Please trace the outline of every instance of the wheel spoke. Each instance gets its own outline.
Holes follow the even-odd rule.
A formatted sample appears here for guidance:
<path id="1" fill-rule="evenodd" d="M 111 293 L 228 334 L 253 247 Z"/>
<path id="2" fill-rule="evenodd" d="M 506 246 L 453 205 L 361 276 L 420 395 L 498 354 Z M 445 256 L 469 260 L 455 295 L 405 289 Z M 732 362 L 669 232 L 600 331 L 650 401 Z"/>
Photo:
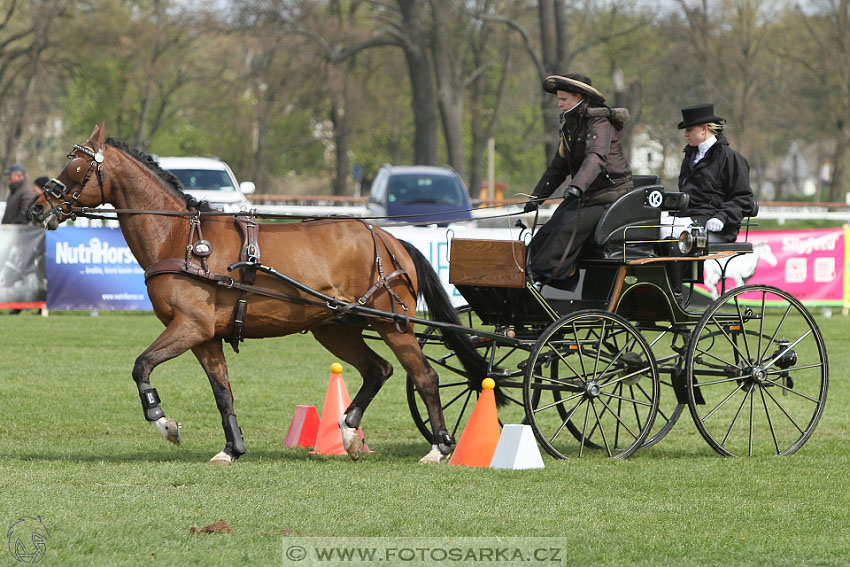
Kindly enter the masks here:
<path id="1" fill-rule="evenodd" d="M 720 445 L 724 447 L 731 433 L 739 418 L 742 410 L 749 396 L 750 392 L 744 391 L 744 396 L 726 433 Z"/>
<path id="2" fill-rule="evenodd" d="M 767 404 L 765 397 L 765 389 L 760 387 L 760 395 L 762 403 L 768 423 L 769 427 L 776 451 L 778 455 L 781 451 L 779 447 L 778 442 L 773 424 Z"/>
<path id="3" fill-rule="evenodd" d="M 764 391 L 788 419 L 797 430 L 802 434 L 804 433 L 804 430 L 798 425 L 796 421 L 778 400 L 774 397 L 770 391 Z"/>
<path id="4" fill-rule="evenodd" d="M 704 422 L 706 421 L 719 409 L 739 391 L 743 389 L 743 384 L 739 384 L 736 389 L 731 392 L 727 396 L 702 418 Z"/>
<path id="5" fill-rule="evenodd" d="M 604 430 L 601 419 L 596 407 L 593 403 L 588 404 L 592 407 L 596 420 L 596 424 L 594 427 L 594 431 L 598 425 L 598 427 L 603 441 L 603 445 L 609 458 L 613 455 Z"/>

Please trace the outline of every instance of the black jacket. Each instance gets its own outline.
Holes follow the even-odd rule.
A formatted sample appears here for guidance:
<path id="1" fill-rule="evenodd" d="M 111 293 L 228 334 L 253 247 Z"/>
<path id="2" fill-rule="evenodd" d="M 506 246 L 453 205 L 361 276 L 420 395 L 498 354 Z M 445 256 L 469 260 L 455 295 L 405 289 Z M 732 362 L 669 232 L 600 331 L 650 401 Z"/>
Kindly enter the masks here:
<path id="1" fill-rule="evenodd" d="M 611 109 L 603 105 L 597 105 L 585 100 L 575 109 L 562 116 L 561 139 L 559 150 L 535 187 L 533 197 L 547 198 L 571 175 L 570 184 L 583 190 L 583 200 L 589 204 L 610 203 L 633 188 L 630 168 L 625 159 L 619 140 L 620 123 L 615 123 L 611 116 Z"/>
<path id="2" fill-rule="evenodd" d="M 9 185 L 10 194 L 6 203 L 6 208 L 2 220 L 2 224 L 29 224 L 30 220 L 27 215 L 27 210 L 35 197 L 26 178 Z"/>
<path id="3" fill-rule="evenodd" d="M 688 209 L 678 215 L 688 216 L 704 225 L 710 218 L 716 218 L 724 222 L 724 228 L 718 235 L 728 241 L 735 240 L 744 215 L 752 207 L 753 195 L 749 182 L 749 166 L 746 159 L 730 147 L 727 139 L 720 135 L 703 158 L 694 166 L 693 161 L 698 150 L 696 146 L 686 146 L 678 183 L 680 191 L 690 194 Z"/>

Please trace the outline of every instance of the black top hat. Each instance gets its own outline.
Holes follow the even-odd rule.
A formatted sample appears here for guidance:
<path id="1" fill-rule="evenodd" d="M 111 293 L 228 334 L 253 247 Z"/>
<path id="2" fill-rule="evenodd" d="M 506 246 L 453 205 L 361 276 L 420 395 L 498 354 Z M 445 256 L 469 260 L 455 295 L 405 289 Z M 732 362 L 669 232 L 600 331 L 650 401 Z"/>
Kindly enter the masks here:
<path id="1" fill-rule="evenodd" d="M 556 94 L 558 90 L 579 93 L 601 102 L 605 102 L 605 96 L 596 89 L 592 87 L 590 78 L 579 73 L 569 73 L 564 75 L 552 75 L 547 77 L 543 83 L 543 89 L 552 94 Z"/>
<path id="2" fill-rule="evenodd" d="M 714 104 L 699 104 L 681 109 L 683 121 L 678 124 L 678 129 L 682 129 L 697 125 L 711 123 L 717 123 L 721 124 L 725 123 L 725 119 L 714 115 Z"/>

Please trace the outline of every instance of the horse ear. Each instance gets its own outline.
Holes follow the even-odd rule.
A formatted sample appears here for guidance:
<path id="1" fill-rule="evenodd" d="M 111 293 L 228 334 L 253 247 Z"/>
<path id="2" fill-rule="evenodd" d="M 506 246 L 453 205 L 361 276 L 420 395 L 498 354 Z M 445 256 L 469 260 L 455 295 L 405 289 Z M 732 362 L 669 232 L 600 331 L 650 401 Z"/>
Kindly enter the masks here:
<path id="1" fill-rule="evenodd" d="M 101 125 L 96 125 L 93 130 L 92 134 L 90 136 L 88 141 L 91 142 L 90 146 L 95 149 L 100 148 L 103 144 L 105 137 L 105 121 L 100 124 Z"/>

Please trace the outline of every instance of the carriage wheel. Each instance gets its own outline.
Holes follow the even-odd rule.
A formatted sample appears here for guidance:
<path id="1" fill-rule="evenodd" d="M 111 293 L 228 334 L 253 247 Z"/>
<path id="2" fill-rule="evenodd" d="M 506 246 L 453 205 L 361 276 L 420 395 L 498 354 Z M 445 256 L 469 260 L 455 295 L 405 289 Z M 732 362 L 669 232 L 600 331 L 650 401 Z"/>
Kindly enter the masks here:
<path id="1" fill-rule="evenodd" d="M 687 388 L 689 409 L 700 432 L 712 448 L 723 456 L 786 455 L 794 453 L 808 440 L 822 415 L 828 387 L 828 370 L 827 355 L 822 336 L 812 316 L 800 302 L 788 293 L 770 286 L 750 285 L 734 289 L 721 296 L 703 315 L 693 332 L 687 353 Z"/>
<path id="2" fill-rule="evenodd" d="M 670 328 L 662 329 L 645 329 L 638 327 L 641 333 L 647 341 L 653 353 L 659 372 L 660 390 L 659 405 L 653 428 L 642 446 L 646 448 L 655 445 L 669 433 L 675 425 L 686 407 L 684 403 L 679 403 L 673 382 L 675 372 L 684 377 L 684 353 L 687 348 L 687 336 Z"/>
<path id="3" fill-rule="evenodd" d="M 658 406 L 660 384 L 656 364 L 649 346 L 639 332 L 621 316 L 604 311 L 586 310 L 564 316 L 546 329 L 535 344 L 526 366 L 523 389 L 526 417 L 540 443 L 555 458 L 582 457 L 585 451 L 598 446 L 608 457 L 627 458 L 643 444 L 652 428 Z M 548 402 L 548 396 L 537 397 L 536 393 L 551 391 L 555 401 Z"/>
<path id="4" fill-rule="evenodd" d="M 447 430 L 456 440 L 475 404 L 481 389 L 480 384 L 473 384 L 470 377 L 453 351 L 449 350 L 443 342 L 441 329 L 430 327 L 419 335 L 419 343 L 428 361 L 440 376 L 439 387 L 440 399 Z M 527 357 L 526 351 L 494 343 L 493 341 L 472 336 L 472 340 L 480 354 L 488 360 L 492 360 L 491 366 L 502 370 L 497 377 L 497 398 L 505 402 L 499 409 L 500 419 L 511 424 L 523 420 L 522 402 L 519 398 L 522 371 L 516 370 L 518 361 L 524 361 Z M 429 443 L 433 442 L 429 416 L 426 407 L 418 393 L 412 378 L 408 375 L 406 381 L 406 392 L 408 404 L 413 420 L 421 434 Z M 475 322 L 470 307 L 464 306 L 457 309 L 462 325 L 471 328 Z"/>

